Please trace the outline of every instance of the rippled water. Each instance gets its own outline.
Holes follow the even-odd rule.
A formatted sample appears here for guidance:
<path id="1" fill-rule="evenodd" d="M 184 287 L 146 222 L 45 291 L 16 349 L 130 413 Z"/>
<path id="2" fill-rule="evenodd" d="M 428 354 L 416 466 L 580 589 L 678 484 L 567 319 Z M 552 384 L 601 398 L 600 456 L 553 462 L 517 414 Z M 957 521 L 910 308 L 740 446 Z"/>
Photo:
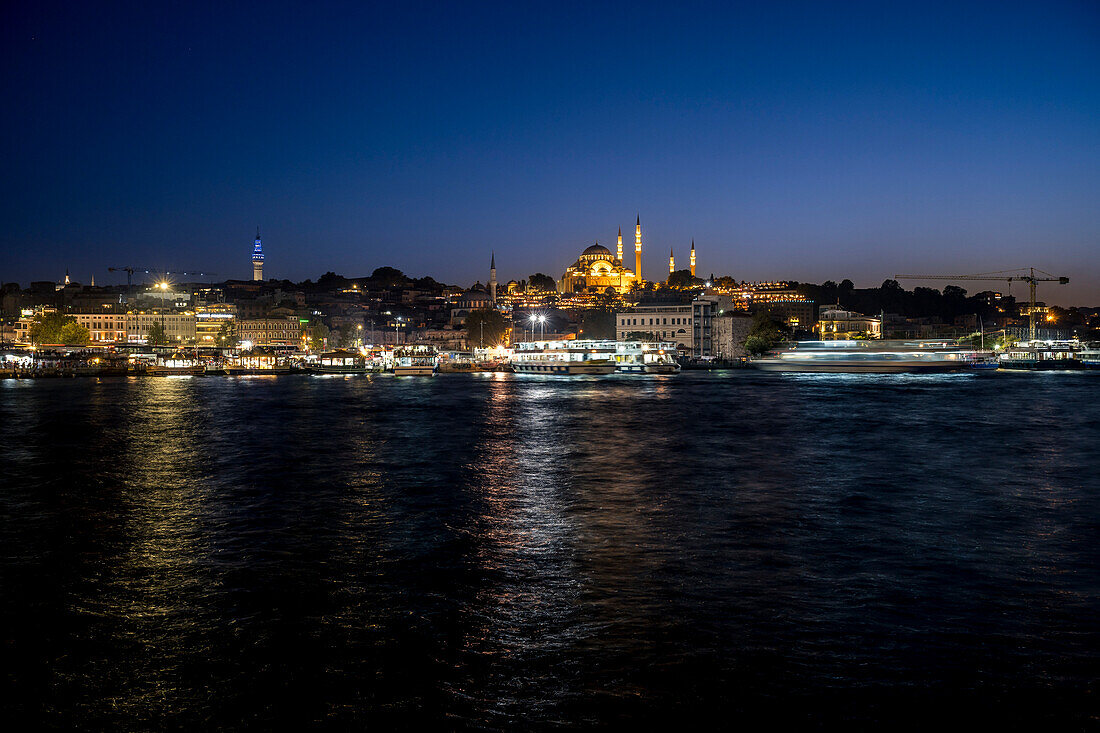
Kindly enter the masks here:
<path id="1" fill-rule="evenodd" d="M 548 728 L 560 725 L 689 724 L 713 713 L 730 726 L 754 721 L 913 727 L 958 717 L 1024 728 L 1043 720 L 1072 727 L 1096 726 L 1100 637 L 1100 374 L 902 376 L 784 375 L 731 372 L 660 377 L 550 378 L 516 375 L 439 375 L 433 378 L 292 377 L 0 381 L 0 572 L 7 720 L 96 729 L 331 727 Z"/>

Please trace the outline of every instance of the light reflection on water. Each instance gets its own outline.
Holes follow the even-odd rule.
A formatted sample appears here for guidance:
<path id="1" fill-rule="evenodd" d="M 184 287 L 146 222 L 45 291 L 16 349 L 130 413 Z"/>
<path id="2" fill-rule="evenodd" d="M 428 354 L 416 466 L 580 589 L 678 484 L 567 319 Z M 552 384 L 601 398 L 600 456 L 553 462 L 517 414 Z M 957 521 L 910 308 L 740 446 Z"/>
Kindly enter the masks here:
<path id="1" fill-rule="evenodd" d="M 2 482 L 2 590 L 12 717 L 94 728 L 331 726 L 538 727 L 571 724 L 652 724 L 709 709 L 802 722 L 883 723 L 921 701 L 945 704 L 964 694 L 991 720 L 1080 719 L 1097 659 L 1098 558 L 1100 379 L 1031 379 L 1031 375 L 769 375 L 735 372 L 603 379 L 479 374 L 403 380 L 366 378 L 5 380 L 0 391 Z"/>

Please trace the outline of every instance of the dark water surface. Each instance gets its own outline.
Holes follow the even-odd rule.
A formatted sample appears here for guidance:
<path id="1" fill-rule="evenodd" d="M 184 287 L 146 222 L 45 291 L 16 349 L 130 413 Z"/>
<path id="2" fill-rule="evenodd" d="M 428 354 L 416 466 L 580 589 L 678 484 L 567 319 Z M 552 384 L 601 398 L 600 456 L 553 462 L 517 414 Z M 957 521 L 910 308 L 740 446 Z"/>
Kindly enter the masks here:
<path id="1" fill-rule="evenodd" d="M 913 727 L 965 717 L 1009 727 L 1096 727 L 1100 642 L 1100 374 L 1052 374 L 853 377 L 734 372 L 670 377 L 548 378 L 502 375 L 439 375 L 433 378 L 309 377 L 0 381 L 0 603 L 3 627 L 4 719 L 62 728 L 134 730 L 410 727 L 497 729 L 686 724 L 716 713 L 728 727 L 763 721 Z"/>

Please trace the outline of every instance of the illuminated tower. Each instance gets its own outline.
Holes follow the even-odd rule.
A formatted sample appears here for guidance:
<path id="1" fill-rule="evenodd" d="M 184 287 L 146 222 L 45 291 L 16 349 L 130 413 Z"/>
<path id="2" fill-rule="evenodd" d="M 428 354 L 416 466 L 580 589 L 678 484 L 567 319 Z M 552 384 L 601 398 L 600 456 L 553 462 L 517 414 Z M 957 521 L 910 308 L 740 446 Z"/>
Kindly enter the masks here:
<path id="1" fill-rule="evenodd" d="M 669 267 L 669 271 L 670 275 L 675 271 L 675 268 L 673 251 L 670 247 Z"/>
<path id="2" fill-rule="evenodd" d="M 621 264 L 623 257 L 623 242 L 622 237 L 621 228 L 620 226 L 618 230 L 617 247 L 617 252 L 616 257 L 620 264 Z"/>
<path id="3" fill-rule="evenodd" d="M 264 255 L 262 249 L 259 227 L 258 227 L 252 255 L 253 273 L 253 281 L 263 281 L 263 273 Z"/>
<path id="4" fill-rule="evenodd" d="M 496 304 L 497 296 L 497 281 L 495 263 L 495 251 L 491 256 L 489 283 L 491 302 L 494 306 Z"/>
<path id="5" fill-rule="evenodd" d="M 692 239 L 690 254 L 690 274 L 694 279 L 696 268 L 696 257 L 694 245 L 694 240 Z"/>
<path id="6" fill-rule="evenodd" d="M 637 282 L 642 282 L 641 265 L 642 239 L 640 221 L 640 215 L 639 215 L 636 222 L 635 243 L 635 272 Z"/>

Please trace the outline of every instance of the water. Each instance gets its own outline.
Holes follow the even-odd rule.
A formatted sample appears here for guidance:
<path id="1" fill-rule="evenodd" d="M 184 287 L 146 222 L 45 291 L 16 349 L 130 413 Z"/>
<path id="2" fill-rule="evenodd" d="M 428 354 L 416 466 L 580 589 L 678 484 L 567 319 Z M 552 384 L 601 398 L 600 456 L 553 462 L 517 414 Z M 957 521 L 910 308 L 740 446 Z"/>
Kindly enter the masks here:
<path id="1" fill-rule="evenodd" d="M 0 381 L 0 605 L 3 615 L 4 719 L 51 727 L 130 730 L 413 727 L 493 729 L 686 725 L 716 714 L 726 726 L 754 723 L 912 727 L 965 719 L 1016 728 L 1048 723 L 1071 728 L 1095 727 L 1100 646 L 1100 374 L 898 376 L 786 375 L 731 372 L 667 377 L 551 378 L 505 375 L 440 375 L 433 378 L 292 377 Z"/>

